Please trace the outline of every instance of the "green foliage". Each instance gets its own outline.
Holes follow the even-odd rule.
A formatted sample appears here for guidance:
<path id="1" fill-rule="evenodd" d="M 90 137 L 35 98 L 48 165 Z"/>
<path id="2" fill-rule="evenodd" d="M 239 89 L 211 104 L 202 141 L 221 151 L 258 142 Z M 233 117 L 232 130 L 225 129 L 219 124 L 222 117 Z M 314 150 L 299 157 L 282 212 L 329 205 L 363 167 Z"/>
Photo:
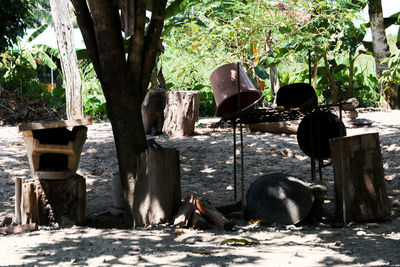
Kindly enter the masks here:
<path id="1" fill-rule="evenodd" d="M 384 71 L 382 76 L 379 80 L 379 82 L 385 84 L 385 90 L 392 90 L 392 85 L 396 85 L 396 87 L 400 87 L 400 50 L 397 49 L 391 53 L 390 57 L 386 58 L 382 60 L 382 63 L 386 63 L 388 65 L 388 69 Z"/>
<path id="2" fill-rule="evenodd" d="M 0 0 L 0 53 L 3 53 L 6 49 L 11 47 L 17 41 L 19 37 L 23 36 L 24 32 L 28 25 L 31 25 L 34 19 L 31 13 L 32 1 L 28 0 Z"/>
<path id="3" fill-rule="evenodd" d="M 106 102 L 102 90 L 101 85 L 98 79 L 93 66 L 88 60 L 83 59 L 79 61 L 79 68 L 82 84 L 83 108 L 85 114 L 95 118 L 101 119 L 107 117 L 106 106 Z"/>

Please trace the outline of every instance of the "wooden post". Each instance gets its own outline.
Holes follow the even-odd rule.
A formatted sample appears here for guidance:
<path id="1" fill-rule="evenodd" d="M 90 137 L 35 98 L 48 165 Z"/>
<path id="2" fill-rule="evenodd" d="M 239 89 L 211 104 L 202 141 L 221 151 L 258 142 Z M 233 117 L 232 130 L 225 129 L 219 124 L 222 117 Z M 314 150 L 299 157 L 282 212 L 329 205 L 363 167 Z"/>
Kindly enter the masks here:
<path id="1" fill-rule="evenodd" d="M 83 118 L 82 99 L 82 88 L 81 79 L 79 74 L 76 53 L 74 45 L 73 32 L 73 27 L 69 15 L 69 1 L 65 0 L 50 0 L 51 9 L 57 40 L 62 69 L 64 77 L 66 92 L 66 111 L 68 119 L 79 119 Z"/>
<path id="2" fill-rule="evenodd" d="M 134 190 L 133 199 L 128 197 L 128 202 L 132 210 L 134 227 L 163 223 L 170 221 L 177 212 L 181 203 L 180 167 L 179 154 L 177 150 L 173 148 L 157 148 L 149 147 L 146 151 L 140 154 L 138 161 L 138 170 L 137 179 L 133 189 Z"/>
<path id="3" fill-rule="evenodd" d="M 390 205 L 386 188 L 383 166 L 378 133 L 370 133 L 361 135 L 330 139 L 330 143 L 335 181 L 336 211 L 336 217 L 339 222 L 346 218 L 346 222 L 355 221 L 364 221 L 380 219 L 390 214 Z"/>
<path id="4" fill-rule="evenodd" d="M 192 135 L 194 132 L 195 124 L 198 119 L 199 108 L 200 102 L 200 91 L 169 91 L 167 95 L 167 102 L 164 113 L 165 119 L 164 123 L 163 132 L 173 137 L 179 137 Z"/>
<path id="5" fill-rule="evenodd" d="M 60 225 L 83 225 L 85 221 L 86 189 L 85 179 L 82 176 L 76 175 L 74 177 L 67 179 L 43 180 L 45 179 L 24 179 L 22 185 L 21 199 L 22 207 L 21 224 L 37 223 L 40 225 L 47 225 L 57 223 Z"/>

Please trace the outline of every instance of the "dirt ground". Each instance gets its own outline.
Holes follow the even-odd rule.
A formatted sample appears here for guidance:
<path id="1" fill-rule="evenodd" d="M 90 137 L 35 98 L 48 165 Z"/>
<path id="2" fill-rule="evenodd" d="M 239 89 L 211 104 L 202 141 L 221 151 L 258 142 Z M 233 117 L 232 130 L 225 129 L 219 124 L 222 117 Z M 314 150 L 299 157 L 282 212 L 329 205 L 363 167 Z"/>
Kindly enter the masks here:
<path id="1" fill-rule="evenodd" d="M 153 226 L 147 228 L 123 229 L 123 221 L 93 215 L 111 206 L 111 178 L 117 170 L 116 154 L 110 124 L 105 122 L 89 126 L 88 137 L 84 147 L 78 173 L 86 178 L 87 188 L 87 209 L 88 225 L 62 228 L 40 227 L 38 231 L 15 235 L 0 236 L 0 266 L 45 266 L 50 265 L 105 266 L 114 265 L 145 266 L 233 266 L 237 265 L 284 266 L 400 266 L 400 111 L 359 113 L 359 117 L 373 120 L 371 127 L 347 128 L 348 135 L 370 132 L 379 132 L 385 173 L 391 205 L 391 216 L 385 220 L 365 223 L 351 223 L 345 227 L 335 227 L 323 222 L 315 225 L 289 226 L 259 226 L 236 220 L 233 232 L 223 231 L 213 228 L 201 231 L 190 229 L 178 230 L 169 225 Z M 175 147 L 180 151 L 182 197 L 192 192 L 216 205 L 233 200 L 233 140 L 231 128 L 212 129 L 206 126 L 216 119 L 200 119 L 194 136 L 180 139 L 171 139 L 164 135 L 155 138 L 162 146 Z M 299 148 L 295 135 L 260 133 L 252 133 L 245 128 L 244 141 L 245 191 L 256 178 L 263 174 L 282 172 L 310 181 L 310 160 Z M 14 215 L 14 177 L 31 177 L 23 140 L 16 127 L 0 126 L 0 218 Z M 323 169 L 324 180 L 329 189 L 328 198 L 334 199 L 332 166 Z M 240 242 L 228 242 L 227 239 L 244 239 L 250 242 L 243 247 Z"/>

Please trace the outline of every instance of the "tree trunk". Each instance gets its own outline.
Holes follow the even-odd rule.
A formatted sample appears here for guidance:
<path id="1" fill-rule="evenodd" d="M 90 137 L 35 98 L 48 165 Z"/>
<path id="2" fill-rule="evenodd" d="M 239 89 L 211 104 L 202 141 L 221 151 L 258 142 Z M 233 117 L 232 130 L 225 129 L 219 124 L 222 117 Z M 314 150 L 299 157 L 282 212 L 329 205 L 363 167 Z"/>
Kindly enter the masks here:
<path id="1" fill-rule="evenodd" d="M 61 63 L 66 91 L 66 111 L 68 119 L 83 119 L 82 98 L 82 85 L 80 75 L 78 69 L 77 58 L 74 45 L 73 28 L 69 14 L 69 5 L 67 0 L 51 0 L 50 3 L 53 20 Z"/>
<path id="2" fill-rule="evenodd" d="M 146 18 L 146 1 L 123 0 L 123 4 L 129 7 L 129 14 L 124 13 L 124 21 L 129 27 L 132 35 L 129 39 L 129 44 L 126 50 L 124 46 L 124 40 L 121 33 L 121 25 L 118 1 L 76 0 L 71 0 L 75 8 L 78 24 L 82 33 L 88 53 L 101 84 L 106 99 L 108 115 L 112 126 L 118 159 L 120 178 L 124 196 L 125 208 L 128 220 L 133 224 L 132 206 L 138 204 L 134 198 L 136 181 L 139 179 L 137 165 L 138 155 L 146 150 L 147 144 L 141 113 L 141 106 L 146 93 L 157 54 L 160 50 L 160 38 L 164 23 L 166 0 L 158 1 L 152 0 L 152 14 L 149 24 Z"/>
<path id="3" fill-rule="evenodd" d="M 385 32 L 384 20 L 383 17 L 381 0 L 369 0 L 369 14 L 371 25 L 372 40 L 373 50 L 376 66 L 377 79 L 381 78 L 383 74 L 383 71 L 387 69 L 388 67 L 387 63 L 380 62 L 385 58 L 389 57 L 390 53 Z M 381 97 L 385 100 L 385 108 L 399 109 L 398 89 L 395 85 L 391 84 L 387 85 L 379 82 L 379 89 Z"/>
<path id="4" fill-rule="evenodd" d="M 278 72 L 277 67 L 276 65 L 272 65 L 270 68 L 270 76 L 271 92 L 273 96 L 274 102 L 275 104 L 276 102 L 276 95 L 280 87 L 280 83 L 279 76 Z"/>

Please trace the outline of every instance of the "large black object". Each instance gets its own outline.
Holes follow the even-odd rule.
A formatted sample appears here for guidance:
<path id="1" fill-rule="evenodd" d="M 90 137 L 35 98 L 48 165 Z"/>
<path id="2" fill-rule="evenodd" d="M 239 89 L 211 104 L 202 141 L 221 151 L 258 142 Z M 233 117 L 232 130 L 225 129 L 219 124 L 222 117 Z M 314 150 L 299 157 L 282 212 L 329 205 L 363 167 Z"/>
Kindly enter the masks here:
<path id="1" fill-rule="evenodd" d="M 282 106 L 286 109 L 295 108 L 307 109 L 311 109 L 316 108 L 318 104 L 318 100 L 314 89 L 311 85 L 304 83 L 293 83 L 295 84 L 290 84 L 282 87 L 278 90 L 276 98 L 276 102 L 278 106 Z"/>
<path id="2" fill-rule="evenodd" d="M 297 137 L 298 143 L 302 151 L 307 155 L 315 159 L 321 160 L 328 159 L 331 157 L 329 142 L 329 138 L 330 139 L 346 135 L 346 130 L 344 125 L 338 117 L 330 112 L 317 110 L 307 115 L 302 119 L 299 125 L 297 132 Z"/>
<path id="3" fill-rule="evenodd" d="M 276 173 L 274 174 L 265 175 L 260 177 L 251 184 L 246 197 L 248 217 L 250 218 L 259 219 L 268 224 L 281 224 L 285 225 L 298 223 L 302 219 L 307 216 L 312 206 L 314 199 L 313 195 L 307 184 L 299 179 L 289 175 L 280 173 Z"/>

